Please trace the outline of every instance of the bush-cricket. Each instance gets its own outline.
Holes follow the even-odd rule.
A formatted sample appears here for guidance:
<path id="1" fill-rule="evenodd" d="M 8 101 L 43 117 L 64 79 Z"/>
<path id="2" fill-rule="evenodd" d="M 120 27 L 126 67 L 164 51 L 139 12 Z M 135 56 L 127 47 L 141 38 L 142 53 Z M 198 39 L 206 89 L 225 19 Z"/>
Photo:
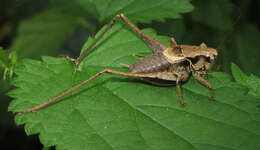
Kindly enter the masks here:
<path id="1" fill-rule="evenodd" d="M 129 68 L 129 72 L 122 72 L 114 70 L 108 69 L 103 70 L 84 81 L 61 94 L 53 98 L 42 104 L 32 108 L 25 110 L 14 112 L 20 114 L 30 112 L 34 112 L 53 103 L 67 95 L 72 92 L 85 85 L 85 84 L 103 74 L 113 74 L 123 76 L 139 78 L 156 85 L 163 85 L 156 80 L 161 80 L 174 81 L 176 85 L 178 92 L 179 97 L 179 101 L 182 106 L 186 105 L 183 101 L 182 91 L 180 82 L 185 81 L 189 78 L 190 74 L 198 81 L 209 89 L 211 93 L 212 100 L 215 101 L 215 96 L 211 86 L 209 82 L 200 76 L 201 74 L 205 74 L 215 60 L 218 54 L 217 50 L 213 48 L 208 48 L 203 42 L 200 46 L 184 45 L 178 45 L 173 37 L 170 41 L 171 45 L 168 46 L 157 40 L 145 34 L 125 17 L 124 14 L 119 14 L 114 17 L 104 30 L 90 45 L 78 58 L 74 60 L 75 64 L 78 65 L 81 61 L 93 47 L 113 25 L 116 21 L 116 20 L 120 19 L 128 25 L 131 29 L 137 33 L 152 50 L 153 54 L 143 58 L 139 61 L 133 64 L 125 64 L 123 65 Z"/>

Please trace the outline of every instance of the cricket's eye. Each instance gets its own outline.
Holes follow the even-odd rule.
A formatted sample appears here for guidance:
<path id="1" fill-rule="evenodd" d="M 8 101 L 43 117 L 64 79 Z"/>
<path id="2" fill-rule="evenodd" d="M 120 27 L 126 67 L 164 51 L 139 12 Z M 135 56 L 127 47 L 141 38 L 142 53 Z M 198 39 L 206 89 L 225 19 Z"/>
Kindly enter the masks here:
<path id="1" fill-rule="evenodd" d="M 214 57 L 209 58 L 209 62 L 212 63 L 216 60 L 216 56 L 212 56 Z"/>
<path id="2" fill-rule="evenodd" d="M 194 65 L 195 64 L 199 61 L 199 57 L 194 57 L 196 58 L 191 59 L 191 61 Z"/>
<path id="3" fill-rule="evenodd" d="M 210 57 L 206 57 L 206 61 L 210 63 L 214 62 L 215 60 L 214 56 L 211 57 L 210 55 Z"/>

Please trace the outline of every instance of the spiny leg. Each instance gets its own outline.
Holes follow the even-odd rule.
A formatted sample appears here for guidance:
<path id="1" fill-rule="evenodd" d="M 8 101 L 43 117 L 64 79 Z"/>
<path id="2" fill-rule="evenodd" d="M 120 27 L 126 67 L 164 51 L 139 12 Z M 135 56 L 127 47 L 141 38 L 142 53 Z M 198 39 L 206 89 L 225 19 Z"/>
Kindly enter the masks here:
<path id="1" fill-rule="evenodd" d="M 176 86 L 178 91 L 179 101 L 180 103 L 183 107 L 187 105 L 183 102 L 183 99 L 182 90 L 179 82 L 180 80 L 179 76 L 176 80 Z"/>
<path id="2" fill-rule="evenodd" d="M 169 84 L 171 83 L 166 84 L 168 83 L 161 83 L 154 81 L 144 78 L 142 78 L 142 80 L 153 85 L 162 86 L 173 86 L 174 84 L 175 83 Z"/>
<path id="3" fill-rule="evenodd" d="M 193 75 L 195 79 L 208 88 L 209 88 L 210 92 L 211 92 L 211 96 L 213 101 L 216 101 L 215 95 L 211 85 L 208 81 L 203 78 L 198 74 L 196 73 L 192 73 L 192 75 Z"/>
<path id="4" fill-rule="evenodd" d="M 153 51 L 154 52 L 158 52 L 162 51 L 167 48 L 167 46 L 161 42 L 145 34 L 138 28 L 125 17 L 124 14 L 119 14 L 114 17 L 104 30 L 90 45 L 75 61 L 75 63 L 76 65 L 80 63 L 81 61 L 87 54 L 90 50 L 90 49 L 94 47 L 95 45 L 104 35 L 113 25 L 116 21 L 116 20 L 121 19 L 128 25 L 129 25 L 131 29 L 137 33 L 147 44 Z"/>
<path id="5" fill-rule="evenodd" d="M 151 74 L 143 74 L 129 73 L 123 72 L 107 69 L 104 70 L 92 76 L 88 79 L 75 86 L 61 94 L 51 99 L 44 103 L 29 109 L 15 112 L 14 113 L 22 114 L 30 112 L 36 112 L 36 111 L 45 107 L 53 103 L 54 103 L 62 98 L 67 95 L 71 93 L 79 88 L 83 86 L 92 80 L 105 73 L 118 75 L 132 77 L 144 78 L 147 77 L 155 77 Z"/>
<path id="6" fill-rule="evenodd" d="M 167 48 L 168 48 L 168 46 L 164 44 L 160 41 L 153 38 L 145 34 L 137 27 L 129 20 L 128 19 L 128 18 L 123 15 L 125 14 L 120 14 L 120 18 L 127 24 L 129 25 L 131 29 L 137 33 L 146 43 L 153 51 L 154 53 L 161 52 Z"/>

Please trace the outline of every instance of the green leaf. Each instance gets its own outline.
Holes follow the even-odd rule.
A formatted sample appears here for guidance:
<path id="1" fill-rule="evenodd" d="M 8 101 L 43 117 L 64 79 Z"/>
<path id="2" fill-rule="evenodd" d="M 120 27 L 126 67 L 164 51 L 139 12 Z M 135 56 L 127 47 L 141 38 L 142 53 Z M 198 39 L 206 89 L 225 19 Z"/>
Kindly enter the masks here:
<path id="1" fill-rule="evenodd" d="M 259 78 L 256 76 L 252 74 L 249 76 L 246 75 L 236 64 L 232 64 L 231 70 L 232 68 L 232 73 L 236 81 L 241 84 L 249 88 L 249 94 L 257 97 L 260 98 L 260 78 Z"/>
<path id="2" fill-rule="evenodd" d="M 20 58 L 38 58 L 43 55 L 56 55 L 60 52 L 58 50 L 61 48 L 65 41 L 73 32 L 77 24 L 77 18 L 61 12 L 51 9 L 53 10 L 48 10 L 35 15 L 30 19 L 24 21 L 19 25 L 18 30 L 18 35 L 14 41 L 10 49 L 16 50 Z"/>
<path id="3" fill-rule="evenodd" d="M 41 142 L 46 146 L 56 145 L 57 150 L 66 149 L 91 149 L 95 150 L 106 149 L 114 150 L 118 149 L 130 150 L 134 149 L 143 150 L 160 150 L 164 149 L 171 150 L 207 150 L 211 149 L 220 150 L 234 149 L 239 150 L 260 149 L 260 111 L 257 107 L 260 100 L 245 94 L 247 89 L 232 81 L 230 75 L 218 72 L 210 74 L 209 80 L 213 87 L 218 101 L 212 102 L 208 89 L 197 82 L 192 78 L 183 85 L 184 101 L 188 104 L 185 108 L 179 104 L 177 91 L 176 87 L 158 87 L 129 78 L 111 75 L 103 75 L 54 104 L 38 111 L 36 115 L 31 113 L 15 116 L 15 122 L 19 125 L 25 124 L 26 134 L 39 134 Z M 133 32 L 120 24 L 116 24 L 97 45 L 81 64 L 79 69 L 75 70 L 74 65 L 63 58 L 42 57 L 43 61 L 24 60 L 23 65 L 15 71 L 18 76 L 13 83 L 17 88 L 8 94 L 16 99 L 9 104 L 9 111 L 15 111 L 22 110 L 36 106 L 61 93 L 105 68 L 126 71 L 119 63 L 131 64 L 137 60 L 134 54 L 151 52 L 142 40 Z M 144 32 L 168 44 L 170 38 L 158 36 L 152 29 L 145 29 Z M 84 47 L 90 44 L 93 39 L 89 39 Z"/>
<path id="4" fill-rule="evenodd" d="M 105 20 L 110 20 L 114 16 L 119 13 L 123 13 L 127 16 L 134 22 L 151 22 L 151 20 L 157 20 L 161 21 L 167 18 L 179 18 L 181 13 L 191 12 L 193 8 L 189 0 L 162 0 L 158 1 L 152 0 L 115 0 L 75 0 L 73 1 L 68 1 L 67 4 L 69 4 L 66 9 L 80 9 L 84 10 L 93 16 L 98 17 L 101 22 Z M 51 1 L 55 4 L 59 6 L 63 6 L 67 3 L 63 0 Z M 74 7 L 71 7 L 71 2 Z"/>

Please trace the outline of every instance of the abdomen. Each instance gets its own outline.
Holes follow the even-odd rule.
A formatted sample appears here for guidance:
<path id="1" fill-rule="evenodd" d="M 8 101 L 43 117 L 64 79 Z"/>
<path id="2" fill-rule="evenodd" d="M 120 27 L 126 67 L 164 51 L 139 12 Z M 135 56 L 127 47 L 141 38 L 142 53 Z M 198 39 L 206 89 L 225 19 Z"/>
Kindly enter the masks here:
<path id="1" fill-rule="evenodd" d="M 158 72 L 162 71 L 167 70 L 167 68 L 171 65 L 162 54 L 158 53 L 155 53 L 155 54 L 148 56 L 142 59 L 138 62 L 134 63 L 135 64 L 130 65 L 129 70 L 129 72 L 136 73 L 147 73 Z"/>

